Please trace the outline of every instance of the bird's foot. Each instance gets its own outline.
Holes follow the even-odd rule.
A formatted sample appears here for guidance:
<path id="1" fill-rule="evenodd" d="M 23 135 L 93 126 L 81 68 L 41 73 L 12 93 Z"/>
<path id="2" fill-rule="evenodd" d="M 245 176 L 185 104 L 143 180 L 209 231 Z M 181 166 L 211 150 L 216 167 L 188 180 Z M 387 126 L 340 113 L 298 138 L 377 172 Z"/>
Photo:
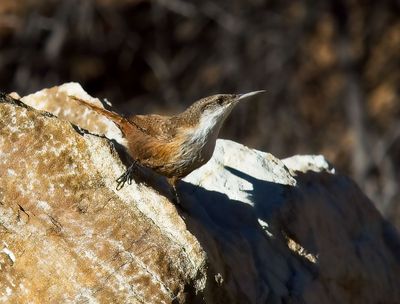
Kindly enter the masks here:
<path id="1" fill-rule="evenodd" d="M 136 162 L 133 162 L 127 170 L 116 180 L 117 184 L 116 190 L 121 190 L 124 186 L 126 182 L 130 185 L 132 184 L 133 177 L 133 173 L 135 169 L 136 165 Z"/>

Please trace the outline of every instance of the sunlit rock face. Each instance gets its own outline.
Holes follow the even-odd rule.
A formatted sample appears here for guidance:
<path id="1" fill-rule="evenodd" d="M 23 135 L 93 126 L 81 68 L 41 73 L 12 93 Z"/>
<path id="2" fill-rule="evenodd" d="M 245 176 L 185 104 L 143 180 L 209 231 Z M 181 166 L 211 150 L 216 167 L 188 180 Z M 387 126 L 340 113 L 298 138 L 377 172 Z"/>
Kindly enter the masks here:
<path id="1" fill-rule="evenodd" d="M 105 118 L 82 107 L 67 96 L 71 95 L 102 104 L 87 94 L 78 84 L 70 83 L 21 98 L 23 104 L 2 96 L 0 101 L 0 303 L 317 303 L 400 303 L 400 241 L 397 232 L 385 221 L 351 180 L 335 172 L 322 156 L 300 156 L 279 160 L 270 154 L 254 150 L 230 141 L 219 140 L 212 159 L 204 166 L 188 175 L 178 186 L 181 203 L 177 208 L 171 201 L 173 196 L 163 178 L 141 167 L 134 182 L 117 192 L 115 180 L 126 168 L 122 161 L 124 140 L 118 128 Z"/>

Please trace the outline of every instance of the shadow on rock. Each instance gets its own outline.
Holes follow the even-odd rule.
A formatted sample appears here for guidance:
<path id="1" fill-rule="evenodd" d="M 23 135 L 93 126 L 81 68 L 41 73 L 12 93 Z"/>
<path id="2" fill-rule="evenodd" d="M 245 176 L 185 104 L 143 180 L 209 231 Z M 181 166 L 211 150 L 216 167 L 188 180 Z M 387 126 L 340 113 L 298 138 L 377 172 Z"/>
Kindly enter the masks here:
<path id="1" fill-rule="evenodd" d="M 241 171 L 231 167 L 226 166 L 225 169 L 240 178 L 249 182 L 252 186 L 253 190 L 244 190 L 248 195 L 249 200 L 254 203 L 254 211 L 256 214 L 257 218 L 263 219 L 263 220 L 268 222 L 273 219 L 276 214 L 282 207 L 288 196 L 288 193 L 294 188 L 293 186 L 276 183 L 258 179 Z"/>
<path id="2" fill-rule="evenodd" d="M 293 187 L 257 179 L 233 168 L 227 167 L 226 169 L 235 175 L 250 182 L 253 186 L 253 190 L 247 191 L 249 200 L 252 204 L 229 198 L 226 194 L 216 191 L 212 191 L 183 181 L 179 183 L 179 191 L 183 197 L 182 203 L 184 211 L 182 215 L 190 232 L 197 237 L 208 257 L 210 274 L 217 281 L 219 276 L 223 278 L 220 283 L 236 289 L 239 294 L 253 295 L 255 299 L 272 303 L 278 299 L 284 298 L 287 290 L 296 293 L 296 289 L 300 295 L 303 282 L 313 280 L 317 272 L 315 265 L 303 257 L 288 248 L 286 236 L 282 231 L 286 229 L 280 225 L 279 214 L 287 199 L 287 194 Z M 239 303 L 255 302 L 249 298 L 242 298 Z M 248 278 L 247 284 L 243 285 L 244 278 Z M 276 293 L 277 290 L 282 290 L 282 295 Z M 212 285 L 217 282 L 207 282 Z M 222 303 L 230 302 L 225 299 Z M 232 299 L 233 303 L 239 302 Z M 298 276 L 301 271 L 302 276 Z"/>
<path id="3" fill-rule="evenodd" d="M 223 229 L 239 229 L 243 227 L 254 227 L 254 225 L 257 221 L 253 208 L 249 205 L 240 201 L 230 199 L 227 195 L 220 192 L 207 190 L 205 188 L 181 181 L 178 186 L 178 190 L 183 196 L 182 206 L 190 216 L 203 223 L 205 227 L 211 227 Z"/>

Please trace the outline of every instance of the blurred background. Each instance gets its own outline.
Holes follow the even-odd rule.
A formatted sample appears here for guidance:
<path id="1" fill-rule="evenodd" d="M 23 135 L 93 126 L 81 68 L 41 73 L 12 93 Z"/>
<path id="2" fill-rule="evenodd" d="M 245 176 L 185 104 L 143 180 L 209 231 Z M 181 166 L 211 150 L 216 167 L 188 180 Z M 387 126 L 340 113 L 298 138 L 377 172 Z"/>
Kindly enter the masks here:
<path id="1" fill-rule="evenodd" d="M 226 0 L 155 0 L 151 1 L 129 0 L 0 0 L 0 91 L 16 91 L 22 96 L 38 90 L 71 81 L 79 82 L 92 96 L 109 99 L 121 113 L 177 113 L 199 98 L 216 93 L 242 93 L 254 90 L 266 89 L 269 93 L 236 107 L 222 131 L 221 137 L 232 139 L 254 148 L 270 152 L 280 158 L 298 154 L 324 154 L 339 171 L 352 177 L 374 202 L 383 215 L 400 228 L 400 2 L 396 0 L 381 1 L 363 0 L 300 1 Z"/>

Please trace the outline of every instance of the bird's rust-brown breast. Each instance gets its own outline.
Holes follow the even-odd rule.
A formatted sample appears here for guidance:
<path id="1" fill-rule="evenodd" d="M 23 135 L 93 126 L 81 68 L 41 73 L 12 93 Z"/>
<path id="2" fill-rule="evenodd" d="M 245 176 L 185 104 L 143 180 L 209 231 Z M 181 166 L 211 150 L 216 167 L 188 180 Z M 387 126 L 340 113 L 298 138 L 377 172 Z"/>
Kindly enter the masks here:
<path id="1" fill-rule="evenodd" d="M 182 132 L 179 132 L 178 128 L 173 125 L 173 123 L 164 117 L 156 115 L 146 116 L 141 116 L 137 115 L 129 119 L 130 125 L 124 132 L 126 137 L 130 139 L 128 147 L 131 157 L 136 160 L 139 164 L 150 168 L 163 175 L 168 177 L 177 176 L 182 177 L 188 174 L 186 170 L 182 170 L 178 164 L 181 156 L 182 146 L 185 142 L 185 138 Z"/>

